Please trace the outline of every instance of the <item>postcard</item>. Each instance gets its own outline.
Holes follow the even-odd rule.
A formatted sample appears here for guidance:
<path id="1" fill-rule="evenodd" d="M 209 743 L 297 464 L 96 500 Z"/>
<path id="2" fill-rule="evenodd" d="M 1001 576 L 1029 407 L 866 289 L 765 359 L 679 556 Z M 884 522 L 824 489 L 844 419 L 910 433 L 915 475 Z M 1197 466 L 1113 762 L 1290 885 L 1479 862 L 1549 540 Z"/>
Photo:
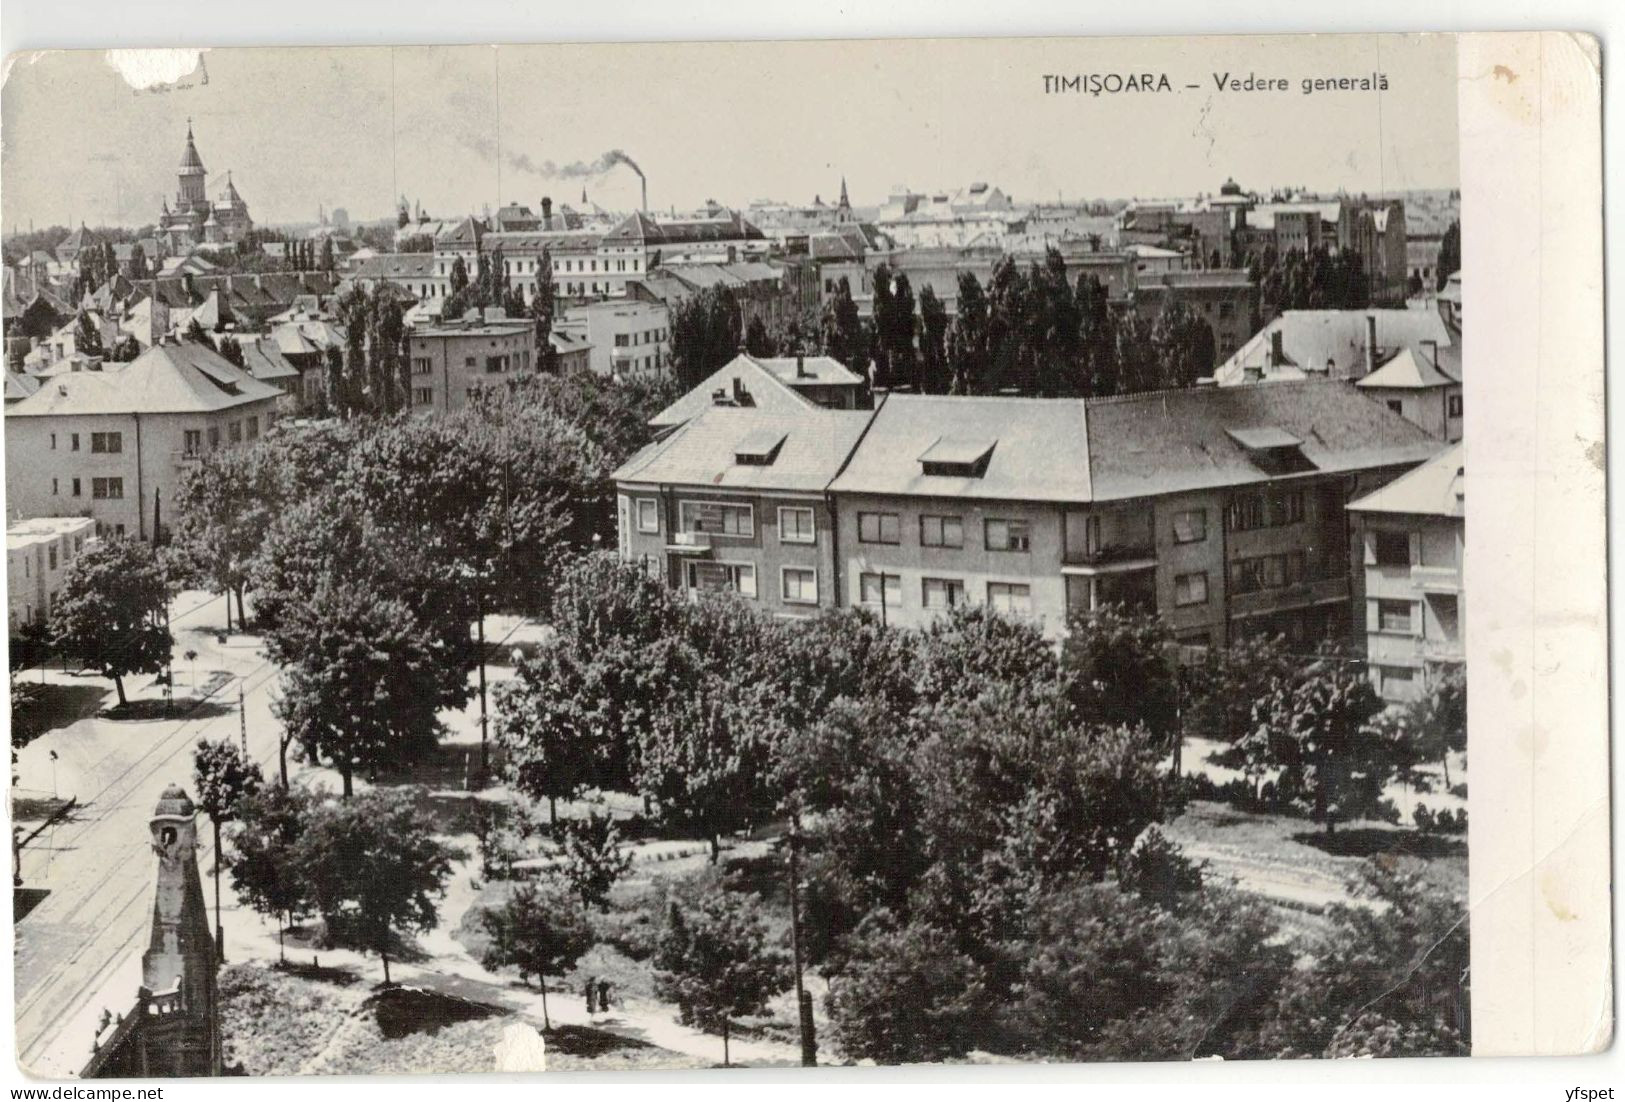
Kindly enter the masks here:
<path id="1" fill-rule="evenodd" d="M 15 1037 L 22 1071 L 45 1080 L 977 1063 L 1318 1059 L 1595 1052 L 1612 1040 L 1601 298 L 1600 57 L 1594 39 L 1550 33 L 50 51 L 9 57 L 1 101 Z"/>

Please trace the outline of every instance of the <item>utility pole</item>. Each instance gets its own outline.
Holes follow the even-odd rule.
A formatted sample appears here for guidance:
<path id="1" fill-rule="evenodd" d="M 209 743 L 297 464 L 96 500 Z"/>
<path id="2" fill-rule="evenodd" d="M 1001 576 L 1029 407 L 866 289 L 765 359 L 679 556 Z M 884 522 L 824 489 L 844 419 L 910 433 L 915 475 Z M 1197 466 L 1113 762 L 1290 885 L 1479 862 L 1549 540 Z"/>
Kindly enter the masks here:
<path id="1" fill-rule="evenodd" d="M 239 678 L 239 709 L 241 749 L 246 761 L 248 754 L 248 739 L 246 727 L 246 717 L 245 694 L 243 680 Z"/>
<path id="2" fill-rule="evenodd" d="M 799 843 L 799 816 L 792 813 L 789 837 L 789 889 L 791 908 L 793 961 L 801 1043 L 801 1062 L 803 1066 L 816 1066 L 816 1041 L 812 1011 L 812 997 L 804 988 L 800 924 L 798 851 Z"/>

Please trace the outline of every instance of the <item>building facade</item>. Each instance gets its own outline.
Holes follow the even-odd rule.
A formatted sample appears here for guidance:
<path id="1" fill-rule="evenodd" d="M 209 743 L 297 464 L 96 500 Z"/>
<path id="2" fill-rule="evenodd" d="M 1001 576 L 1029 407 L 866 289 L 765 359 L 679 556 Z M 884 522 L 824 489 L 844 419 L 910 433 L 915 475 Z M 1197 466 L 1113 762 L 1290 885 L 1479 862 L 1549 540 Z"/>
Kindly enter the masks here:
<path id="1" fill-rule="evenodd" d="M 670 312 L 663 303 L 628 300 L 589 302 L 569 307 L 554 324 L 559 332 L 570 335 L 589 346 L 588 365 L 594 373 L 608 377 L 625 378 L 656 375 L 670 370 Z"/>
<path id="2" fill-rule="evenodd" d="M 1463 447 L 1457 444 L 1422 466 L 1348 506 L 1355 520 L 1364 578 L 1364 630 L 1372 681 L 1385 700 L 1404 704 L 1421 696 L 1443 668 L 1465 662 L 1464 550 L 1465 546 L 1465 475 Z"/>
<path id="3" fill-rule="evenodd" d="M 118 370 L 72 373 L 51 379 L 34 394 L 5 410 L 6 496 L 8 510 L 23 516 L 83 515 L 94 519 L 97 533 L 149 537 L 158 511 L 170 517 L 184 471 L 218 449 L 253 442 L 273 424 L 283 391 L 244 372 L 204 345 L 168 338 Z"/>
<path id="4" fill-rule="evenodd" d="M 465 408 L 488 391 L 534 375 L 538 368 L 534 325 L 527 319 L 508 319 L 500 308 L 473 308 L 460 319 L 414 328 L 409 339 L 410 407 L 414 414 L 450 414 Z"/>
<path id="5" fill-rule="evenodd" d="M 7 565 L 9 632 L 14 637 L 26 626 L 41 624 L 48 620 L 67 568 L 95 537 L 95 522 L 87 517 L 36 517 L 12 523 L 7 531 Z"/>

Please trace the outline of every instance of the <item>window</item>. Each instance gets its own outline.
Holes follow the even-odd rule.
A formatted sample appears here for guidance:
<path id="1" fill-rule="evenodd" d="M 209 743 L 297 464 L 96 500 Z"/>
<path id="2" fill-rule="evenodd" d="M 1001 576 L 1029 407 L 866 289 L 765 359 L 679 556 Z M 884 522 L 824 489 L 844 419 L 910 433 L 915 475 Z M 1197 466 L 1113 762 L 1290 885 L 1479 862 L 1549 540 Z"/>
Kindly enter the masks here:
<path id="1" fill-rule="evenodd" d="M 91 437 L 91 453 L 120 453 L 122 449 L 122 434 L 118 432 L 92 432 Z"/>
<path id="2" fill-rule="evenodd" d="M 54 477 L 52 479 L 52 495 L 59 495 L 59 482 L 58 478 Z"/>
<path id="3" fill-rule="evenodd" d="M 679 504 L 680 530 L 687 532 L 699 532 L 727 536 L 748 538 L 754 535 L 753 507 L 747 504 L 685 501 Z"/>
<path id="4" fill-rule="evenodd" d="M 756 571 L 752 564 L 708 562 L 694 562 L 687 565 L 687 575 L 690 588 L 714 591 L 731 591 L 745 597 L 757 598 Z"/>
<path id="5" fill-rule="evenodd" d="M 78 433 L 72 433 L 70 436 L 70 450 L 76 451 L 80 451 L 80 437 Z"/>
<path id="6" fill-rule="evenodd" d="M 252 441 L 258 439 L 259 435 L 259 419 L 257 415 L 247 418 L 246 425 L 246 435 L 248 440 Z"/>
<path id="7" fill-rule="evenodd" d="M 920 520 L 920 544 L 926 547 L 961 548 L 963 544 L 963 530 L 962 519 L 958 516 L 934 515 L 921 515 Z"/>
<path id="8" fill-rule="evenodd" d="M 57 446 L 57 436 L 54 432 L 50 434 L 50 449 L 55 450 Z"/>
<path id="9" fill-rule="evenodd" d="M 637 525 L 638 531 L 646 533 L 657 533 L 660 529 L 658 511 L 658 503 L 656 499 L 637 499 L 636 504 Z"/>
<path id="10" fill-rule="evenodd" d="M 1378 600 L 1377 605 L 1379 631 L 1403 634 L 1413 634 L 1413 611 L 1411 602 L 1403 600 Z"/>
<path id="11" fill-rule="evenodd" d="M 817 576 L 815 569 L 798 567 L 784 567 L 781 571 L 781 590 L 783 603 L 800 604 L 816 604 L 818 599 Z"/>
<path id="12" fill-rule="evenodd" d="M 1304 576 L 1305 554 L 1302 550 L 1237 560 L 1229 564 L 1229 581 L 1232 592 L 1242 594 L 1281 588 L 1301 582 Z"/>
<path id="13" fill-rule="evenodd" d="M 1177 545 L 1202 541 L 1207 538 L 1206 521 L 1206 514 L 1204 509 L 1177 511 L 1172 518 L 1173 539 Z"/>
<path id="14" fill-rule="evenodd" d="M 1023 520 L 1006 520 L 990 519 L 985 522 L 985 546 L 988 551 L 1003 551 L 1026 552 L 1030 550 L 1030 528 L 1028 522 Z"/>
<path id="15" fill-rule="evenodd" d="M 787 543 L 815 543 L 814 510 L 810 507 L 779 507 L 778 512 L 779 541 Z"/>
<path id="16" fill-rule="evenodd" d="M 1207 575 L 1204 571 L 1185 574 L 1175 576 L 1175 606 L 1186 606 L 1204 604 L 1208 598 Z"/>
<path id="17" fill-rule="evenodd" d="M 242 443 L 242 427 L 240 421 L 231 421 L 228 426 L 228 434 L 229 442 L 234 445 Z"/>
<path id="18" fill-rule="evenodd" d="M 218 425 L 207 429 L 209 449 L 213 450 L 217 450 L 220 445 L 221 434 Z"/>
<path id="19" fill-rule="evenodd" d="M 1447 416 L 1454 418 L 1458 418 L 1462 416 L 1462 395 L 1458 394 L 1448 395 L 1447 402 Z"/>
<path id="20" fill-rule="evenodd" d="M 1413 683 L 1415 671 L 1410 667 L 1382 665 L 1377 667 L 1380 694 L 1386 697 L 1402 697 L 1408 694 Z"/>
<path id="21" fill-rule="evenodd" d="M 82 496 L 82 488 L 81 479 L 76 477 L 71 480 L 71 491 L 73 496 Z"/>
<path id="22" fill-rule="evenodd" d="M 1302 521 L 1304 517 L 1304 499 L 1301 491 L 1291 490 L 1241 495 L 1233 499 L 1227 508 L 1226 527 L 1233 532 L 1284 526 Z"/>
<path id="23" fill-rule="evenodd" d="M 51 571 L 57 569 L 58 563 L 58 555 L 56 547 L 53 545 L 48 547 L 48 567 Z"/>
<path id="24" fill-rule="evenodd" d="M 1410 546 L 1411 542 L 1409 532 L 1376 531 L 1374 535 L 1374 561 L 1377 566 L 1400 566 L 1409 567 L 1411 563 Z"/>
<path id="25" fill-rule="evenodd" d="M 629 339 L 628 334 L 621 333 L 614 335 L 614 347 L 627 347 Z"/>
<path id="26" fill-rule="evenodd" d="M 464 361 L 466 369 L 467 368 L 473 369 L 477 364 L 477 357 L 471 356 L 467 356 Z"/>
<path id="27" fill-rule="evenodd" d="M 423 387 L 413 389 L 413 398 L 414 404 L 425 405 L 432 403 L 433 399 L 433 388 Z"/>
<path id="28" fill-rule="evenodd" d="M 432 370 L 432 359 L 428 357 L 414 357 L 412 360 L 412 372 L 416 375 L 424 375 L 429 374 Z"/>
<path id="29" fill-rule="evenodd" d="M 123 498 L 123 479 L 118 477 L 92 478 L 92 499 L 104 499 L 115 500 Z"/>
<path id="30" fill-rule="evenodd" d="M 1026 584 L 991 582 L 987 583 L 987 604 L 996 611 L 1025 613 L 1031 611 L 1030 587 Z"/>
<path id="31" fill-rule="evenodd" d="M 922 578 L 922 605 L 928 609 L 943 609 L 957 607 L 964 604 L 966 599 L 964 582 L 958 579 Z"/>
<path id="32" fill-rule="evenodd" d="M 1385 404 L 1390 411 L 1396 414 L 1403 415 L 1403 404 L 1401 400 L 1397 399 L 1388 399 Z"/>
<path id="33" fill-rule="evenodd" d="M 859 541 L 862 543 L 900 545 L 900 526 L 898 514 L 888 513 L 873 513 L 859 512 L 858 517 Z"/>
<path id="34" fill-rule="evenodd" d="M 900 607 L 902 602 L 901 577 L 897 575 L 878 573 L 862 573 L 860 577 L 860 602 L 865 605 L 890 608 Z"/>

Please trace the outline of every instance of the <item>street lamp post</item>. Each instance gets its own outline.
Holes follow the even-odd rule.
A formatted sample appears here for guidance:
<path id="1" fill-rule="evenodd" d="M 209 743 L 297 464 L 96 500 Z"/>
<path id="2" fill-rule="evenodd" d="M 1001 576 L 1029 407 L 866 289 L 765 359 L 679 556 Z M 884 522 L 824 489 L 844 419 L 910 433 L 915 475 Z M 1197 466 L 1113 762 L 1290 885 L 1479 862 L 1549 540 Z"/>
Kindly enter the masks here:
<path id="1" fill-rule="evenodd" d="M 801 1062 L 803 1066 L 816 1066 L 816 1042 L 810 993 L 805 990 L 803 978 L 803 964 L 800 925 L 798 848 L 799 844 L 799 816 L 792 813 L 789 837 L 789 889 L 791 909 L 793 962 L 801 1045 Z"/>

